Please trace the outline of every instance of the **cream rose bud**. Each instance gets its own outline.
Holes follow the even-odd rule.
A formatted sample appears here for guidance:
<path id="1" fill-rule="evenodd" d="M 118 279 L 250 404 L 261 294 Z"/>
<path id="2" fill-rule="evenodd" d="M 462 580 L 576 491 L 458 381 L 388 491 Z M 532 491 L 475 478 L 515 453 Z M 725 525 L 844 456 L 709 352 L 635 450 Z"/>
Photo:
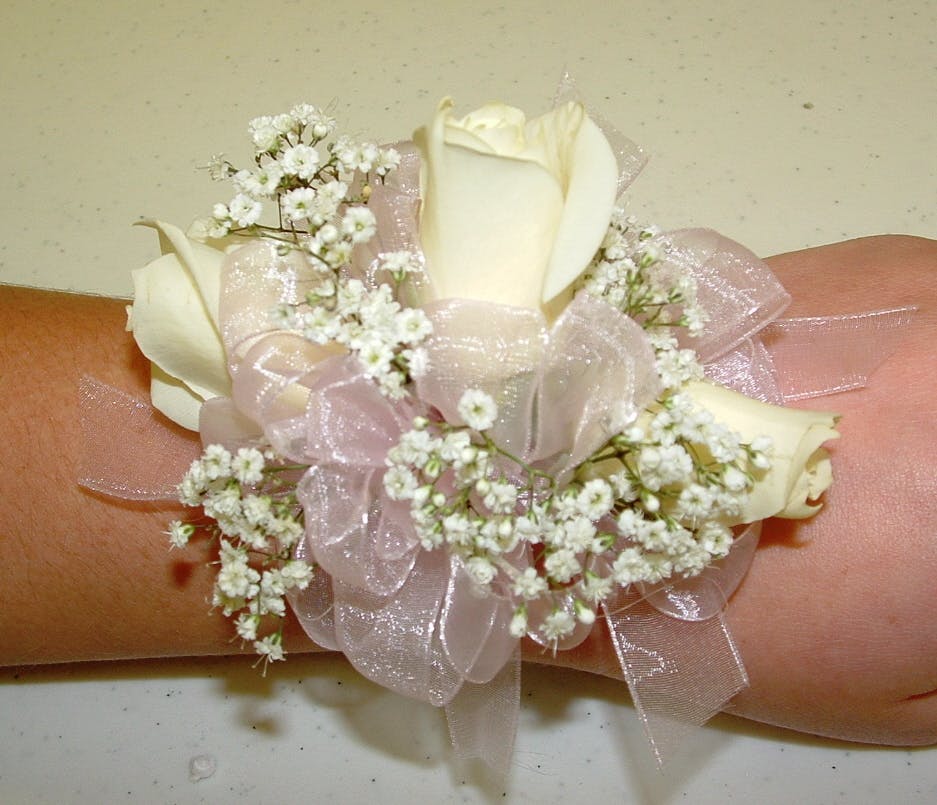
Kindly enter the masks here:
<path id="1" fill-rule="evenodd" d="M 423 251 L 436 298 L 468 298 L 536 309 L 563 303 L 562 295 L 587 267 L 606 234 L 617 192 L 618 165 L 607 139 L 578 103 L 565 103 L 529 122 L 521 110 L 500 104 L 489 104 L 458 120 L 450 114 L 454 102 L 447 97 L 441 101 L 432 123 L 413 134 L 422 154 L 420 232 Z"/>
<path id="2" fill-rule="evenodd" d="M 798 519 L 810 517 L 819 510 L 821 504 L 813 503 L 832 483 L 832 471 L 829 455 L 821 446 L 824 442 L 840 437 L 834 426 L 839 417 L 833 413 L 782 407 L 758 401 L 719 385 L 703 382 L 690 382 L 682 389 L 697 403 L 711 412 L 715 419 L 739 434 L 745 442 L 750 443 L 761 435 L 772 439 L 771 466 L 757 481 L 736 523 L 747 523 L 771 517 Z"/>
<path id="3" fill-rule="evenodd" d="M 159 232 L 162 256 L 141 269 L 133 271 L 134 301 L 130 310 L 128 326 L 143 353 L 151 362 L 151 399 L 154 407 L 185 428 L 197 431 L 199 426 L 199 410 L 203 401 L 217 396 L 230 396 L 231 386 L 226 357 L 218 327 L 218 311 L 221 267 L 225 252 L 189 238 L 177 227 L 157 221 L 143 221 Z"/>

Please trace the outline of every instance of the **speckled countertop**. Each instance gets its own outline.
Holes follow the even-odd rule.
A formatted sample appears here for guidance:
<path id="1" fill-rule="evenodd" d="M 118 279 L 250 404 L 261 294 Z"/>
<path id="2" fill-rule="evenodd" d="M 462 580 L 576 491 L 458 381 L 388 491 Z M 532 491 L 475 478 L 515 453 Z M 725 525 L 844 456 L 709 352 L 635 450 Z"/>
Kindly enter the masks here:
<path id="1" fill-rule="evenodd" d="M 937 5 L 932 1 L 733 0 L 641 3 L 458 0 L 322 3 L 285 0 L 262 7 L 242 0 L 90 3 L 8 0 L 0 10 L 0 90 L 5 123 L 0 129 L 0 281 L 128 295 L 128 270 L 155 256 L 154 236 L 128 225 L 146 215 L 184 223 L 208 210 L 218 191 L 196 167 L 220 149 L 239 154 L 245 120 L 303 100 L 330 105 L 347 130 L 386 140 L 401 138 L 428 119 L 439 96 L 452 94 L 464 110 L 494 97 L 534 111 L 546 108 L 564 68 L 574 75 L 587 102 L 650 152 L 652 160 L 630 195 L 633 209 L 664 226 L 710 225 L 764 255 L 881 231 L 937 236 Z M 0 672 L 0 801 L 7 803 L 377 801 L 642 802 L 930 802 L 937 798 L 937 752 L 878 749 L 817 741 L 724 718 L 705 728 L 663 776 L 652 769 L 626 695 L 615 683 L 562 672 L 526 669 L 521 727 L 513 770 L 505 785 L 492 787 L 450 761 L 441 714 L 382 691 L 351 673 L 337 658 L 296 658 L 262 680 L 244 659 L 135 663 Z M 202 753 L 215 757 L 216 773 L 200 782 L 189 782 L 189 760 Z"/>

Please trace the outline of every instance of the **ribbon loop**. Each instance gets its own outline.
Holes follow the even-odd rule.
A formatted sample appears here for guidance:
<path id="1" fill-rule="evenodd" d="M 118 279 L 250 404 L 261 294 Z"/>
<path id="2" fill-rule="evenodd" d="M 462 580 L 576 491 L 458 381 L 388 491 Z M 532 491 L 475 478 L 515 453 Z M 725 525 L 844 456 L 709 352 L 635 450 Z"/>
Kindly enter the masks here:
<path id="1" fill-rule="evenodd" d="M 663 764 L 689 730 L 703 724 L 722 709 L 727 701 L 747 686 L 748 681 L 738 650 L 729 633 L 721 614 L 705 620 L 687 620 L 672 618 L 664 615 L 633 591 L 625 592 L 603 605 L 615 650 L 645 732 L 658 763 Z"/>

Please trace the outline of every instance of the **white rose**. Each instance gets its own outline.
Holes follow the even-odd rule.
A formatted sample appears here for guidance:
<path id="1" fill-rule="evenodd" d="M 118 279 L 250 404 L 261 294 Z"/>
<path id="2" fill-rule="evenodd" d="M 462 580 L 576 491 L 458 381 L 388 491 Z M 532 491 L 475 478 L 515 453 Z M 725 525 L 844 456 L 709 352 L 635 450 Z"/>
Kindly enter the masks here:
<path id="1" fill-rule="evenodd" d="M 821 446 L 824 442 L 840 437 L 834 426 L 838 417 L 832 413 L 775 406 L 752 399 L 722 386 L 704 382 L 690 382 L 683 388 L 697 403 L 710 411 L 715 419 L 741 435 L 743 441 L 749 442 L 762 435 L 770 437 L 773 443 L 770 469 L 757 481 L 737 522 L 746 523 L 771 517 L 798 519 L 810 517 L 819 510 L 820 504 L 814 503 L 833 481 L 829 454 Z"/>
<path id="2" fill-rule="evenodd" d="M 199 410 L 203 401 L 217 396 L 230 396 L 231 386 L 225 353 L 218 327 L 218 312 L 221 265 L 226 253 L 188 237 L 177 227 L 156 221 L 142 223 L 158 230 L 163 254 L 160 258 L 133 272 L 134 298 L 128 324 L 142 352 L 151 362 L 151 397 L 154 407 L 185 428 L 197 431 L 199 426 Z"/>
<path id="3" fill-rule="evenodd" d="M 604 238 L 616 198 L 618 169 L 615 155 L 601 131 L 578 103 L 566 103 L 529 122 L 520 109 L 491 103 L 458 120 L 449 114 L 454 102 L 447 97 L 440 102 L 433 122 L 413 135 L 422 155 L 420 237 L 436 298 L 469 298 L 541 310 L 552 301 L 554 314 L 569 295 L 565 293 L 590 262 Z"/>

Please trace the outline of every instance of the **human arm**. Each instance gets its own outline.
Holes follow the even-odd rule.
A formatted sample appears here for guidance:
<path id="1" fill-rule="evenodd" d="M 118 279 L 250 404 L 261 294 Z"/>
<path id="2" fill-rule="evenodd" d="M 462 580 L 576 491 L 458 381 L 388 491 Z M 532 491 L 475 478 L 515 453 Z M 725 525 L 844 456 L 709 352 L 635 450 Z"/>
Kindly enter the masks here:
<path id="1" fill-rule="evenodd" d="M 926 609 L 934 597 L 937 562 L 934 522 L 934 379 L 926 372 L 937 323 L 937 246 L 918 239 L 887 238 L 859 241 L 779 257 L 770 262 L 796 299 L 790 315 L 821 315 L 917 303 L 921 309 L 904 343 L 867 389 L 837 396 L 828 403 L 844 414 L 842 440 L 834 446 L 837 480 L 819 517 L 799 526 L 795 542 L 780 523 L 771 521 L 748 577 L 729 605 L 728 618 L 752 679 L 752 688 L 734 701 L 736 713 L 811 732 L 885 743 L 932 743 L 937 738 L 937 627 Z M 2 288 L 0 300 L 0 406 L 8 420 L 6 471 L 0 490 L 0 525 L 8 560 L 0 569 L 4 603 L 0 620 L 3 664 L 235 652 L 229 624 L 216 612 L 209 615 L 211 575 L 199 546 L 170 552 L 161 533 L 175 512 L 101 498 L 75 485 L 81 438 L 76 389 L 81 374 L 91 374 L 140 398 L 147 394 L 147 368 L 128 337 L 122 338 L 123 303 Z M 582 650 L 557 656 L 563 663 L 614 674 L 605 642 L 595 639 Z M 294 651 L 314 648 L 293 626 L 286 646 Z M 529 647 L 532 660 L 552 659 Z"/>

